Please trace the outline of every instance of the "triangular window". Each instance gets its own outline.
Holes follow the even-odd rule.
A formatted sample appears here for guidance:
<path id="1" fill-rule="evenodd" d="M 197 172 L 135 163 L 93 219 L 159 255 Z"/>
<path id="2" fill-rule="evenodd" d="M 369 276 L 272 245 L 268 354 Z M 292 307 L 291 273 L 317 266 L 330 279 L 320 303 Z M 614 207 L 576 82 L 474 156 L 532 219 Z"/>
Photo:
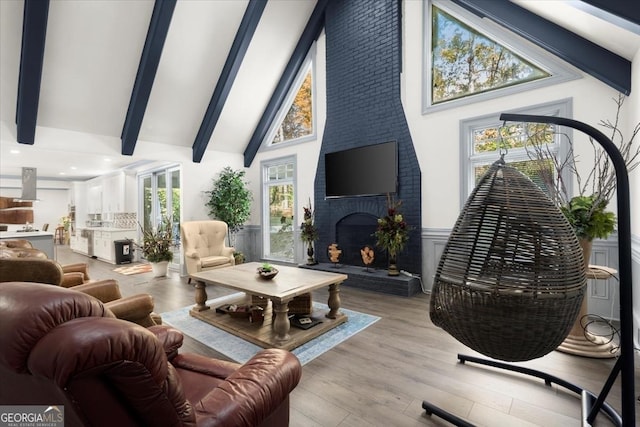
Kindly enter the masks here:
<path id="1" fill-rule="evenodd" d="M 430 26 L 425 44 L 428 48 L 425 64 L 425 109 L 446 108 L 487 98 L 501 96 L 518 91 L 555 83 L 577 77 L 569 68 L 561 65 L 559 61 L 528 42 L 494 24 L 490 24 L 467 11 L 452 3 L 439 0 L 430 0 L 427 7 L 428 13 L 425 21 Z"/>
<path id="2" fill-rule="evenodd" d="M 271 130 L 267 135 L 267 140 L 270 145 L 280 144 L 291 141 L 304 139 L 305 140 L 314 135 L 313 68 L 312 55 L 310 54 L 305 63 L 301 68 L 300 72 L 296 80 L 292 86 L 289 94 L 274 121 L 274 125 Z"/>

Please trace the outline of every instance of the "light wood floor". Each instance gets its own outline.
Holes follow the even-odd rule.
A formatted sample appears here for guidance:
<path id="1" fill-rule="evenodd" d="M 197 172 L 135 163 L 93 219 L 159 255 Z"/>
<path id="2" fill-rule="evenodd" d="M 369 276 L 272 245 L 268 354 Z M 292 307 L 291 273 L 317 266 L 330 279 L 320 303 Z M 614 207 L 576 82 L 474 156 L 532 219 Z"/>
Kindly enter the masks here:
<path id="1" fill-rule="evenodd" d="M 302 380 L 291 396 L 291 426 L 309 427 L 318 426 L 362 427 L 367 426 L 441 426 L 449 424 L 436 417 L 427 417 L 421 406 L 424 399 L 478 425 L 511 427 L 518 426 L 580 426 L 580 401 L 576 395 L 555 385 L 548 387 L 540 380 L 476 365 L 457 363 L 457 353 L 479 356 L 430 322 L 428 314 L 429 295 L 423 294 L 410 298 L 382 295 L 343 286 L 341 294 L 342 307 L 381 316 L 380 321 L 304 366 Z M 62 263 L 89 262 L 92 278 L 114 278 L 118 280 L 123 294 L 149 293 L 154 297 L 157 312 L 161 313 L 194 304 L 194 288 L 175 272 L 170 272 L 168 278 L 154 279 L 151 273 L 125 276 L 112 271 L 116 266 L 73 253 L 65 246 L 56 246 L 57 259 Z M 519 364 L 549 373 L 598 393 L 613 366 L 614 359 L 590 359 L 554 351 L 542 358 Z M 194 352 L 213 357 L 226 358 L 186 336 L 182 352 Z M 618 378 L 609 396 L 607 402 L 619 411 L 620 386 Z M 207 287 L 209 298 L 229 294 L 227 289 Z M 609 420 L 602 413 L 596 420 L 595 426 L 611 426 Z M 327 301 L 328 291 L 318 291 L 314 293 L 314 300 Z M 636 355 L 636 393 L 640 390 L 639 359 Z"/>

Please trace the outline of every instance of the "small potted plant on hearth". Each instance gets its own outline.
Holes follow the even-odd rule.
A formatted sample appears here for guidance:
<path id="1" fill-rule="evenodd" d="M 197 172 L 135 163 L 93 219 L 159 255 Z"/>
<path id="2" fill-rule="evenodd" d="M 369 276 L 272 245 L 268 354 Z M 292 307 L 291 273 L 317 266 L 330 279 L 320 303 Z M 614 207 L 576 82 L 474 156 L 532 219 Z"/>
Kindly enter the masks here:
<path id="1" fill-rule="evenodd" d="M 394 202 L 390 196 L 388 196 L 387 207 L 387 215 L 377 220 L 378 224 L 374 235 L 377 240 L 376 245 L 388 252 L 389 260 L 388 275 L 393 276 L 399 275 L 397 264 L 397 255 L 402 251 L 408 240 L 410 227 L 406 223 L 402 214 L 399 210 L 401 202 Z"/>

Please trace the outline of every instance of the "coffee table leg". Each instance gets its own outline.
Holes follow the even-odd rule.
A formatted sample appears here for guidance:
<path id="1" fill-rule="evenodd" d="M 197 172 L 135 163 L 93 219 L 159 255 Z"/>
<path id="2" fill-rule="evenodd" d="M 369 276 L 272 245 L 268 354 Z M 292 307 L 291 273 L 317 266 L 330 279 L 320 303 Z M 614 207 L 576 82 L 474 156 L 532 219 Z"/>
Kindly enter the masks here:
<path id="1" fill-rule="evenodd" d="M 289 301 L 283 302 L 277 302 L 272 299 L 272 306 L 275 317 L 272 325 L 275 336 L 276 341 L 281 342 L 289 340 L 290 320 L 289 322 L 288 313 L 289 310 L 288 305 Z"/>
<path id="2" fill-rule="evenodd" d="M 205 304 L 208 298 L 206 290 L 206 283 L 201 281 L 196 281 L 195 286 L 195 299 L 196 305 L 192 309 L 192 311 L 201 312 L 211 308 Z"/>
<path id="3" fill-rule="evenodd" d="M 339 309 L 341 304 L 340 297 L 340 288 L 339 290 L 340 283 L 338 283 L 329 285 L 329 291 L 328 306 L 330 310 L 326 317 L 332 319 L 336 319 L 339 314 Z"/>

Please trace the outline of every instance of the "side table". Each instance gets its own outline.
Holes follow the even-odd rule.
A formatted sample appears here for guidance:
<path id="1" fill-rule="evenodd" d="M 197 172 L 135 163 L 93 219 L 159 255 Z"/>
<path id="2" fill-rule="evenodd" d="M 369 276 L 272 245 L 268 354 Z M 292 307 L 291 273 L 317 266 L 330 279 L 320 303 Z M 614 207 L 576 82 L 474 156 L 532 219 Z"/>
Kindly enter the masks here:
<path id="1" fill-rule="evenodd" d="M 559 351 L 576 355 L 594 358 L 612 358 L 616 356 L 615 348 L 615 344 L 606 339 L 594 335 L 584 330 L 581 324 L 581 319 L 588 314 L 588 301 L 585 295 L 582 303 L 580 311 L 570 332 L 561 345 L 556 348 Z M 604 280 L 608 279 L 617 273 L 617 270 L 608 267 L 595 265 L 589 265 L 587 272 L 587 279 L 599 279 Z"/>

